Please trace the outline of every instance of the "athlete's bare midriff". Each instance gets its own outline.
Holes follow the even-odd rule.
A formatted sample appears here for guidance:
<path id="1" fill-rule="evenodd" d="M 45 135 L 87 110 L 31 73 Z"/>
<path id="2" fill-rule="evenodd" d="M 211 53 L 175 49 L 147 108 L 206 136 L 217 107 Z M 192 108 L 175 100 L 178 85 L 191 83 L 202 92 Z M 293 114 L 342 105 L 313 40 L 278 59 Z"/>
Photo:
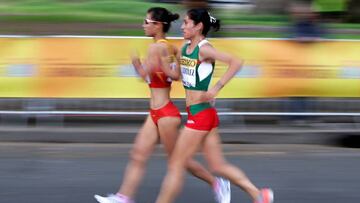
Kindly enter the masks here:
<path id="1" fill-rule="evenodd" d="M 186 95 L 186 106 L 188 106 L 201 103 L 206 102 L 208 101 L 204 101 L 206 91 L 205 93 L 205 91 L 191 90 L 187 90 L 185 91 Z"/>
<path id="2" fill-rule="evenodd" d="M 151 95 L 150 102 L 150 108 L 155 110 L 164 107 L 170 100 L 170 88 L 150 88 Z"/>

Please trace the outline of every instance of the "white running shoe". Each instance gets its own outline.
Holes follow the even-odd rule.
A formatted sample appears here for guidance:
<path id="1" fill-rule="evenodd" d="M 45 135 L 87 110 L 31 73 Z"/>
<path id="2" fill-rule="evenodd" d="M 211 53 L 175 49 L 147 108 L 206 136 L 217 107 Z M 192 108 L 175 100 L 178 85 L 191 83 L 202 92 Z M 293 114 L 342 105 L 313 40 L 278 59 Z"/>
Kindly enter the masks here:
<path id="1" fill-rule="evenodd" d="M 98 195 L 94 195 L 94 198 L 100 203 L 133 203 L 135 202 L 126 197 L 121 195 L 113 194 L 111 194 L 105 197 Z"/>
<path id="2" fill-rule="evenodd" d="M 215 198 L 217 203 L 230 203 L 231 197 L 230 181 L 229 181 L 226 179 L 220 177 L 216 177 L 214 188 Z"/>

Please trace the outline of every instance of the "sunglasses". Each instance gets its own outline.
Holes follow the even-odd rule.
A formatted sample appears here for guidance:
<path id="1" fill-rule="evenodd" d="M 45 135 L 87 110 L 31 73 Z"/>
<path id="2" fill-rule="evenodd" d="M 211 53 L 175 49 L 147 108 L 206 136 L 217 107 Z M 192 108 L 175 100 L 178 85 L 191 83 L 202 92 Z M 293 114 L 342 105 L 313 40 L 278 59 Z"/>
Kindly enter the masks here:
<path id="1" fill-rule="evenodd" d="M 146 24 L 155 23 L 153 24 L 160 23 L 167 24 L 167 22 L 156 21 L 149 19 L 145 18 L 147 19 L 144 19 L 144 24 Z"/>

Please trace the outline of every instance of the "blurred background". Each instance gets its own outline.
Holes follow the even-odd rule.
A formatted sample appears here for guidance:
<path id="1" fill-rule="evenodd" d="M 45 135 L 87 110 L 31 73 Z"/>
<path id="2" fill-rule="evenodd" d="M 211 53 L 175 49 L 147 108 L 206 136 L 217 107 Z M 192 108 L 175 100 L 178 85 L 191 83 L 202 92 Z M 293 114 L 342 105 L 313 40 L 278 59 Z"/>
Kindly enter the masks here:
<path id="1" fill-rule="evenodd" d="M 354 140 L 358 140 L 360 108 L 360 60 L 359 56 L 360 20 L 360 3 L 355 0 L 223 0 L 214 1 L 164 0 L 159 1 L 119 0 L 0 0 L 0 29 L 2 49 L 0 53 L 1 71 L 0 104 L 1 114 L 0 123 L 4 132 L 0 137 L 4 140 L 24 140 L 20 133 L 18 137 L 9 134 L 7 128 L 13 126 L 17 129 L 35 130 L 42 126 L 63 128 L 72 127 L 81 128 L 141 124 L 148 108 L 146 86 L 136 79 L 136 75 L 129 63 L 129 47 L 138 47 L 143 53 L 149 40 L 143 42 L 115 39 L 120 36 L 143 36 L 142 23 L 147 9 L 154 6 L 162 6 L 179 13 L 183 16 L 186 10 L 193 7 L 207 7 L 215 17 L 221 19 L 222 28 L 219 32 L 211 33 L 209 37 L 217 38 L 217 48 L 245 58 L 246 64 L 232 84 L 217 101 L 223 125 L 237 127 L 250 133 L 255 129 L 260 129 L 259 133 L 268 132 L 268 128 L 276 127 L 284 134 L 297 134 L 304 129 L 310 130 L 310 134 L 327 134 L 350 137 L 352 145 Z M 129 83 L 132 88 L 143 89 L 135 95 L 114 90 Z M 179 20 L 172 25 L 169 37 L 181 37 L 180 27 L 182 22 Z M 183 97 L 180 92 L 175 99 L 180 109 L 184 109 Z M 220 75 L 225 67 L 220 64 L 216 76 Z M 232 46 L 229 37 L 236 37 L 234 41 L 237 46 Z M 41 85 L 41 94 L 35 91 Z M 99 138 L 97 142 L 108 142 Z M 176 43 L 181 46 L 180 38 Z M 257 92 L 260 86 L 263 92 Z M 90 84 L 85 81 L 94 80 Z M 228 42 L 221 41 L 224 37 Z M 132 82 L 126 83 L 129 78 Z"/>
<path id="2" fill-rule="evenodd" d="M 130 62 L 130 53 L 136 49 L 143 58 L 152 39 L 144 37 L 142 25 L 147 9 L 156 6 L 165 7 L 184 16 L 187 9 L 194 7 L 207 7 L 213 16 L 221 19 L 222 27 L 219 32 L 209 32 L 210 41 L 216 49 L 230 53 L 245 60 L 243 68 L 222 91 L 215 103 L 220 116 L 220 131 L 225 155 L 234 164 L 241 167 L 257 186 L 274 188 L 276 202 L 307 203 L 329 202 L 333 203 L 358 202 L 359 194 L 360 102 L 360 0 L 210 0 L 206 1 L 170 0 L 0 0 L 0 202 L 25 202 L 30 203 L 53 202 L 95 202 L 93 195 L 115 192 L 118 187 L 127 163 L 133 140 L 149 110 L 147 85 L 138 78 Z M 149 162 L 148 172 L 136 198 L 136 202 L 149 202 L 155 199 L 166 170 L 166 156 L 159 144 Z M 214 201 L 207 185 L 191 176 L 187 176 L 184 190 L 177 202 L 208 203 Z M 185 118 L 184 90 L 179 82 L 173 82 L 172 97 Z M 172 42 L 180 48 L 183 42 L 180 28 L 182 21 L 178 20 L 173 24 L 169 34 Z M 238 202 L 251 202 L 250 198 L 236 187 L 232 187 L 232 199 Z M 214 75 L 215 83 L 227 68 L 225 64 L 217 63 Z"/>
<path id="3" fill-rule="evenodd" d="M 315 23 L 323 23 L 328 30 L 327 37 L 338 39 L 359 39 L 358 31 L 360 18 L 358 1 L 354 0 L 276 0 L 272 1 L 262 0 L 237 0 L 199 1 L 175 0 L 161 1 L 93 0 L 18 0 L 12 1 L 2 0 L 0 4 L 1 20 L 1 34 L 34 34 L 38 35 L 59 34 L 94 35 L 119 35 L 142 36 L 141 24 L 144 14 L 149 7 L 156 6 L 163 6 L 175 12 L 183 13 L 188 7 L 207 6 L 223 23 L 223 29 L 216 35 L 230 37 L 288 37 L 288 33 L 282 32 L 299 20 L 310 20 Z M 173 31 L 175 35 L 179 35 L 178 31 Z"/>

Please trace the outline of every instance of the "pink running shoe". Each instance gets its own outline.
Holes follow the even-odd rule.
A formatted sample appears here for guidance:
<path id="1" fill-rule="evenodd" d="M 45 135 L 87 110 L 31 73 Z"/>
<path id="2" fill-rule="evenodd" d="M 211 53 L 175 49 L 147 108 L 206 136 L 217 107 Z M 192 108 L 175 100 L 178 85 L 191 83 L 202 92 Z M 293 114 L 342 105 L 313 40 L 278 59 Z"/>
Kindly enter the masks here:
<path id="1" fill-rule="evenodd" d="M 269 188 L 264 188 L 260 190 L 260 194 L 254 203 L 273 203 L 274 197 L 273 191 Z"/>
<path id="2" fill-rule="evenodd" d="M 123 195 L 119 194 L 110 194 L 106 197 L 98 195 L 94 195 L 94 198 L 100 203 L 134 203 L 134 201 L 127 197 Z"/>

